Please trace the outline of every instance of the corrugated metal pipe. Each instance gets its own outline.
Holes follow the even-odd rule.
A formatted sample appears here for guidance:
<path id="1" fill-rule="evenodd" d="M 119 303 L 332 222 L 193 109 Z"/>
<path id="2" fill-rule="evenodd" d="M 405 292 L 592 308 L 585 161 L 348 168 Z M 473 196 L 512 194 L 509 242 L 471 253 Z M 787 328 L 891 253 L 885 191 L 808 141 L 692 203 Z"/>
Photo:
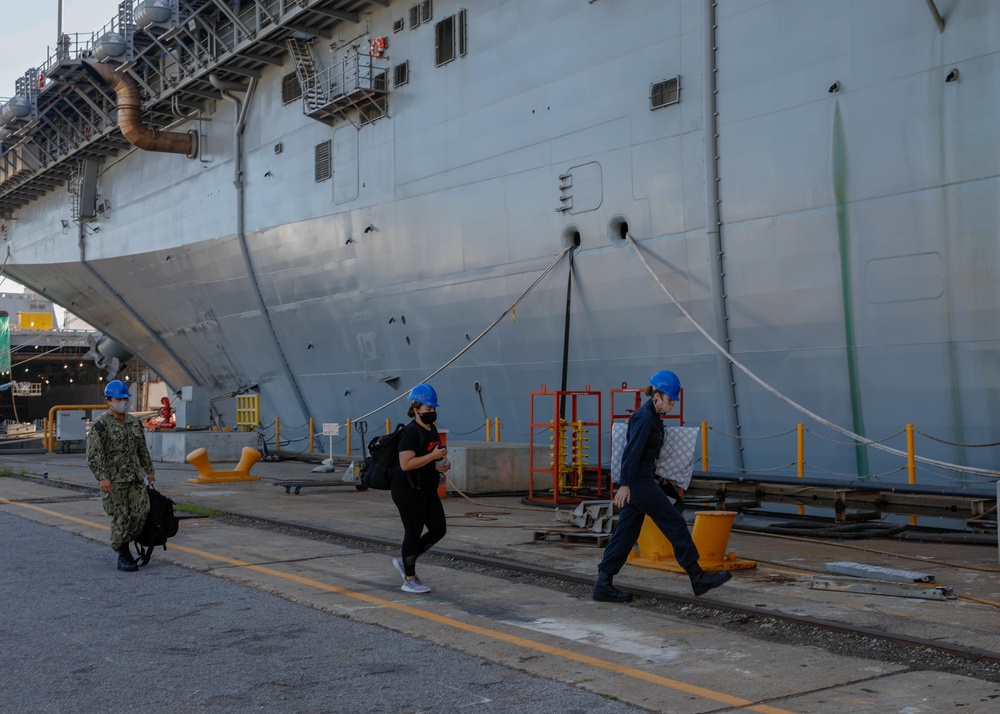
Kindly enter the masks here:
<path id="1" fill-rule="evenodd" d="M 198 149 L 198 131 L 180 132 L 164 132 L 146 125 L 141 121 L 142 104 L 139 86 L 135 79 L 126 72 L 117 72 L 113 65 L 105 64 L 87 58 L 83 62 L 84 68 L 94 77 L 117 93 L 118 125 L 124 137 L 133 145 L 143 150 L 183 154 L 190 158 L 196 158 Z"/>

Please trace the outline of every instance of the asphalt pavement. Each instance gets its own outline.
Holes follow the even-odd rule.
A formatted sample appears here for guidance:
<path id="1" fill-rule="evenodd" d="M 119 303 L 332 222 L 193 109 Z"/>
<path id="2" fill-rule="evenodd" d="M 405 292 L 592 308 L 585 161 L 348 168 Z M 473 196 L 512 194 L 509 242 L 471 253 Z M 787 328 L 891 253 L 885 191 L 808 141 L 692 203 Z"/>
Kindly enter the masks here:
<path id="1" fill-rule="evenodd" d="M 538 677 L 374 625 L 360 623 L 154 557 L 138 574 L 122 574 L 110 566 L 114 556 L 109 546 L 0 511 L 0 539 L 4 550 L 0 595 L 0 712 L 65 714 L 69 712 L 173 714 L 180 712 L 490 712 L 514 714 L 555 711 L 595 714 L 623 714 L 644 711 L 565 684 Z"/>

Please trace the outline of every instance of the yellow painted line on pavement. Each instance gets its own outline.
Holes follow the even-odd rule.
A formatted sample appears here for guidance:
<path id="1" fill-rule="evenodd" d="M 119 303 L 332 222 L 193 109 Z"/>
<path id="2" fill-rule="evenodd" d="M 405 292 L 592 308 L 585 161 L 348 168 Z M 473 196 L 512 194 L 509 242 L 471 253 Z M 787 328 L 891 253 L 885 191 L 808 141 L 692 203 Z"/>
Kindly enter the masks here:
<path id="1" fill-rule="evenodd" d="M 32 510 L 66 520 L 84 525 L 90 526 L 105 530 L 111 530 L 110 526 L 56 512 L 49 509 L 44 508 L 31 504 L 13 501 L 0 497 L 0 504 L 5 504 L 18 506 L 27 509 Z"/>
<path id="2" fill-rule="evenodd" d="M 328 584 L 323 582 L 202 550 L 175 544 L 170 548 L 212 561 L 243 568 L 256 572 L 397 611 L 470 633 L 502 641 L 535 651 L 573 661 L 727 705 L 765 714 L 795 714 L 787 710 L 763 704 L 755 704 L 751 701 L 622 665 L 499 631 L 482 627 L 374 596 Z M 67 515 L 31 504 L 21 503 L 0 498 L 0 503 L 18 506 L 70 521 L 106 530 L 111 529 L 106 525 Z"/>

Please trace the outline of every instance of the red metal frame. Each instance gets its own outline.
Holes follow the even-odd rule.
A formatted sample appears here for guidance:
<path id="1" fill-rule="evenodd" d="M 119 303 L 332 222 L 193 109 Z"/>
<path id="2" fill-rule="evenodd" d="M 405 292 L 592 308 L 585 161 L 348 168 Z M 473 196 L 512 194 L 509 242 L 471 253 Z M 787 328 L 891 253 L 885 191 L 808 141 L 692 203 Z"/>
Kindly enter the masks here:
<path id="1" fill-rule="evenodd" d="M 575 475 L 569 489 L 574 495 L 567 496 L 559 492 L 559 467 L 563 460 L 563 447 L 557 426 L 560 418 L 559 407 L 563 397 L 568 397 L 569 407 L 565 422 L 574 423 L 579 421 L 579 399 L 597 398 L 596 421 L 581 421 L 584 427 L 596 427 L 597 466 L 587 463 L 582 470 L 597 473 L 597 497 L 604 491 L 602 467 L 602 431 L 601 427 L 602 397 L 601 392 L 592 390 L 588 384 L 583 390 L 549 391 L 543 383 L 540 389 L 530 393 L 529 454 L 529 493 L 524 502 L 545 505 L 577 504 L 585 499 L 574 494 L 584 484 L 577 482 Z M 547 448 L 545 456 L 552 453 L 554 463 L 548 468 L 537 468 L 535 460 L 535 439 L 536 429 L 544 429 L 552 435 L 553 447 L 550 452 Z M 538 398 L 552 399 L 552 420 L 544 422 L 536 421 L 536 402 Z M 551 488 L 546 487 L 543 492 L 551 496 L 536 496 L 535 474 L 544 475 Z"/>

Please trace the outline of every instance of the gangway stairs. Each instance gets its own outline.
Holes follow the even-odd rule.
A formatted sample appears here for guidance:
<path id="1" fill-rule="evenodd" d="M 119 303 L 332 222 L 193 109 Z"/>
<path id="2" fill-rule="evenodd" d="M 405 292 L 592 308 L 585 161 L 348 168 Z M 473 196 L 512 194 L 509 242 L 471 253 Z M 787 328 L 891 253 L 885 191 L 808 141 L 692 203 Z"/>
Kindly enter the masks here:
<path id="1" fill-rule="evenodd" d="M 318 79 L 316 64 L 312 54 L 312 42 L 293 36 L 286 39 L 286 43 L 292 60 L 302 93 L 303 109 L 305 114 L 312 117 L 318 111 L 327 104 L 326 94 L 320 86 Z"/>
<path id="2" fill-rule="evenodd" d="M 389 91 L 389 66 L 365 52 L 354 52 L 332 67 L 323 69 L 318 67 L 312 51 L 312 42 L 295 36 L 287 38 L 286 42 L 302 92 L 303 114 L 332 126 L 338 118 L 347 121 L 357 126 L 373 122 L 387 114 L 387 99 Z M 352 120 L 351 115 L 356 110 L 358 114 L 357 121 Z"/>

